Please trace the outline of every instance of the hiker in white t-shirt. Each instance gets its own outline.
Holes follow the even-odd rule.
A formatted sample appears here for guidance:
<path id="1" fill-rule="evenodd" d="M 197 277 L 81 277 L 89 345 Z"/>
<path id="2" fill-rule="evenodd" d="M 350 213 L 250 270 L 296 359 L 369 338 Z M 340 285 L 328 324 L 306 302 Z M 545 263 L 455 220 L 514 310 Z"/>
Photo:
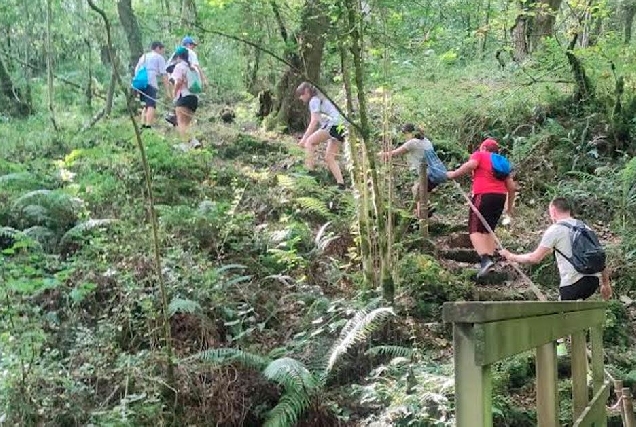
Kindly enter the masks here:
<path id="1" fill-rule="evenodd" d="M 338 161 L 336 159 L 345 136 L 344 120 L 338 111 L 330 101 L 324 98 L 313 85 L 308 82 L 302 82 L 295 91 L 300 100 L 307 104 L 311 115 L 309 124 L 304 134 L 299 142 L 300 146 L 305 148 L 305 166 L 309 171 L 313 171 L 315 167 L 315 161 L 314 157 L 315 147 L 323 142 L 327 141 L 327 145 L 325 157 L 325 161 L 329 169 L 334 177 L 339 188 L 344 189 L 345 185 Z"/>
<path id="2" fill-rule="evenodd" d="M 559 288 L 560 300 L 573 300 L 586 299 L 593 295 L 600 286 L 600 293 L 605 300 L 611 298 L 612 290 L 607 269 L 604 269 L 600 272 L 592 274 L 583 274 L 578 271 L 572 261 L 574 257 L 572 246 L 571 227 L 583 227 L 590 230 L 583 222 L 572 217 L 570 203 L 564 198 L 559 197 L 552 200 L 549 206 L 549 214 L 553 224 L 545 231 L 541 241 L 536 249 L 532 252 L 524 254 L 514 254 L 505 249 L 500 251 L 500 254 L 510 261 L 521 263 L 537 264 L 547 255 L 554 251 L 560 276 L 560 283 Z"/>
<path id="3" fill-rule="evenodd" d="M 429 139 L 424 136 L 424 133 L 413 124 L 407 123 L 400 128 L 407 141 L 395 149 L 378 153 L 381 158 L 387 160 L 397 156 L 405 155 L 410 169 L 418 175 L 422 163 L 428 162 L 427 156 L 427 152 L 434 152 L 433 145 Z M 432 154 L 436 164 L 429 164 L 427 170 L 427 187 L 429 193 L 439 185 L 446 180 L 446 169 L 439 159 L 436 154 Z M 417 201 L 419 191 L 419 177 L 412 187 L 412 192 L 413 196 Z M 418 200 L 416 206 L 416 215 L 420 217 L 420 206 Z M 431 215 L 434 209 L 429 209 L 429 216 Z M 441 169 L 441 173 L 438 173 L 438 169 Z"/>
<path id="4" fill-rule="evenodd" d="M 168 80 L 165 69 L 166 67 L 166 62 L 163 56 L 165 49 L 163 43 L 156 41 L 151 44 L 151 51 L 141 56 L 135 69 L 135 74 L 143 66 L 145 66 L 148 74 L 148 84 L 146 88 L 140 91 L 139 96 L 144 105 L 141 116 L 142 128 L 150 128 L 154 120 L 156 106 L 156 102 L 158 95 L 158 76 L 162 76 L 164 89 L 168 91 Z"/>
<path id="5" fill-rule="evenodd" d="M 191 79 L 195 78 L 196 69 L 189 63 L 187 49 L 179 46 L 174 55 L 177 61 L 174 69 L 172 75 L 175 81 L 174 88 L 174 101 L 178 131 L 185 142 L 188 138 L 188 133 L 192 119 L 198 107 L 198 97 L 193 93 L 189 89 L 193 82 Z M 191 138 L 190 143 L 191 147 L 197 147 L 201 145 L 195 138 Z"/>

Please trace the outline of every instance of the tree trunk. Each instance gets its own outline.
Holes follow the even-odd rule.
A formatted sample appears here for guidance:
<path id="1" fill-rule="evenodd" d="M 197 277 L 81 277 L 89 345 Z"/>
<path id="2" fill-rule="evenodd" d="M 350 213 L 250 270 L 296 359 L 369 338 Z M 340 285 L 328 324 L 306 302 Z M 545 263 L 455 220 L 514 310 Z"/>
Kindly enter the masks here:
<path id="1" fill-rule="evenodd" d="M 554 35 L 554 27 L 556 15 L 561 6 L 562 0 L 531 0 L 521 3 L 521 12 L 516 18 L 515 23 L 511 29 L 511 34 L 514 46 L 514 59 L 517 61 L 523 60 L 527 54 L 538 49 L 543 39 Z"/>
<path id="2" fill-rule="evenodd" d="M 54 91 L 53 68 L 53 54 L 54 54 L 51 42 L 51 20 L 52 11 L 51 0 L 47 0 L 46 9 L 46 40 L 47 52 L 46 56 L 47 70 L 47 89 L 48 107 L 50 118 L 53 127 L 57 132 L 58 128 L 55 117 L 54 104 L 54 97 L 55 93 Z"/>
<path id="3" fill-rule="evenodd" d="M 141 34 L 137 19 L 132 8 L 131 0 L 119 0 L 117 4 L 119 19 L 126 33 L 130 53 L 129 68 L 130 74 L 133 75 L 135 67 L 140 57 L 143 55 L 144 51 Z"/>
<path id="4" fill-rule="evenodd" d="M 197 23 L 197 13 L 196 6 L 194 0 L 183 0 L 181 6 L 181 24 L 182 28 L 189 29 L 193 28 Z"/>
<path id="5" fill-rule="evenodd" d="M 624 43 L 628 45 L 631 41 L 632 35 L 632 29 L 634 18 L 636 15 L 636 4 L 632 4 L 630 3 L 624 7 L 623 15 L 624 33 Z"/>
<path id="6" fill-rule="evenodd" d="M 8 108 L 4 110 L 12 115 L 21 116 L 29 115 L 32 111 L 31 104 L 22 100 L 20 90 L 15 87 L 11 79 L 10 75 L 2 58 L 0 56 L 0 92 L 8 99 Z"/>
<path id="7" fill-rule="evenodd" d="M 288 44 L 293 43 L 285 55 L 286 59 L 292 66 L 285 71 L 276 88 L 277 98 L 277 104 L 272 115 L 272 119 L 267 126 L 271 128 L 280 125 L 290 131 L 302 131 L 306 126 L 307 114 L 306 107 L 301 104 L 295 95 L 295 88 L 304 80 L 309 80 L 315 82 L 319 81 L 324 44 L 329 23 L 325 13 L 327 9 L 320 1 L 306 0 L 301 17 L 301 25 L 298 35 L 288 40 Z M 273 9 L 278 21 L 282 37 L 285 41 L 287 33 L 278 13 L 276 3 L 272 2 Z"/>

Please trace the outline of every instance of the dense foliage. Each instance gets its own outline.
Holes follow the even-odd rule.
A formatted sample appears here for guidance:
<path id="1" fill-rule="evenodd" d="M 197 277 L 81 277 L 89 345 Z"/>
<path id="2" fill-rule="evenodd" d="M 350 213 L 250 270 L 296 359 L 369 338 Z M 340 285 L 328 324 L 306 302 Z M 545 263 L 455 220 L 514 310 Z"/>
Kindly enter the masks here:
<path id="1" fill-rule="evenodd" d="M 470 251 L 460 242 L 465 225 L 463 200 L 451 186 L 443 186 L 431 196 L 437 208 L 424 238 L 412 213 L 412 174 L 404 165 L 368 162 L 378 150 L 402 141 L 394 128 L 407 121 L 421 125 L 446 164 L 456 167 L 485 136 L 497 137 L 514 162 L 521 186 L 517 217 L 499 232 L 504 244 L 517 251 L 533 248 L 545 223 L 546 202 L 557 193 L 574 199 L 578 215 L 595 226 L 608 248 L 615 296 L 608 311 L 604 338 L 609 369 L 629 385 L 636 381 L 633 320 L 635 295 L 636 223 L 631 214 L 636 206 L 636 92 L 636 50 L 630 40 L 635 7 L 630 1 L 583 2 L 454 0 L 441 3 L 426 1 L 345 1 L 209 0 L 96 2 L 113 31 L 110 47 L 103 18 L 84 0 L 4 1 L 0 6 L 0 22 L 6 42 L 0 52 L 0 283 L 0 425 L 220 425 L 224 426 L 453 425 L 452 331 L 441 323 L 441 304 L 458 300 L 521 300 L 533 297 L 513 273 L 498 270 L 490 284 L 475 284 Z M 186 33 L 198 38 L 197 52 L 209 79 L 193 129 L 203 148 L 187 150 L 167 122 L 137 134 L 127 107 L 139 108 L 126 86 L 135 60 L 153 40 L 162 40 L 171 51 Z M 325 42 L 318 61 L 307 71 L 351 117 L 350 136 L 361 151 L 342 155 L 354 181 L 347 192 L 334 188 L 326 171 L 307 175 L 293 132 L 294 124 L 305 121 L 305 109 L 291 97 L 297 63 L 309 64 L 317 39 Z M 498 426 L 536 425 L 533 397 L 534 356 L 522 354 L 495 366 L 493 411 Z M 556 297 L 557 272 L 552 259 L 528 270 L 549 296 Z M 561 422 L 571 422 L 568 381 L 560 365 Z M 266 90 L 274 96 L 274 111 L 263 120 L 256 115 Z M 171 107 L 161 99 L 159 117 Z M 233 124 L 220 118 L 231 109 Z M 144 160 L 152 177 L 148 184 Z"/>

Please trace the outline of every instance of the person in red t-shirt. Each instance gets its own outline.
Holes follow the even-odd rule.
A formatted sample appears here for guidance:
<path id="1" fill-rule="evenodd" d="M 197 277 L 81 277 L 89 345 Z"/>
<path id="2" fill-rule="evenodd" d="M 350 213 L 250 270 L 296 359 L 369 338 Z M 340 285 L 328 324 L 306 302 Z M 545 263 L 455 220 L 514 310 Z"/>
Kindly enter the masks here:
<path id="1" fill-rule="evenodd" d="M 512 216 L 516 186 L 510 174 L 504 181 L 496 178 L 493 173 L 491 159 L 491 153 L 499 152 L 499 146 L 495 139 L 487 138 L 481 144 L 478 150 L 471 155 L 468 161 L 454 171 L 447 172 L 447 177 L 452 180 L 472 172 L 473 181 L 472 190 L 472 201 L 484 218 L 492 230 L 494 230 L 505 208 L 507 213 Z M 476 277 L 483 277 L 494 265 L 493 257 L 496 247 L 495 239 L 488 231 L 474 212 L 470 208 L 468 223 L 470 238 L 473 246 L 480 257 L 481 267 Z"/>

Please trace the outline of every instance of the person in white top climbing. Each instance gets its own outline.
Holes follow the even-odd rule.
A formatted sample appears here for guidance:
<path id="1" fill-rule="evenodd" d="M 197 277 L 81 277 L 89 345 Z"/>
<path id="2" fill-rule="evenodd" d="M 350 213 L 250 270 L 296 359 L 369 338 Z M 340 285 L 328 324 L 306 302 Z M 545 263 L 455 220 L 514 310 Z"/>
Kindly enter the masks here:
<path id="1" fill-rule="evenodd" d="M 605 266 L 605 253 L 592 230 L 583 222 L 572 217 L 570 204 L 566 198 L 558 197 L 551 201 L 548 211 L 553 224 L 546 230 L 537 248 L 532 252 L 524 254 L 514 254 L 507 250 L 501 249 L 500 254 L 510 261 L 521 263 L 537 264 L 549 253 L 554 251 L 560 276 L 560 283 L 559 287 L 560 301 L 586 299 L 593 295 L 600 286 L 601 297 L 606 300 L 610 298 L 612 294 L 608 271 Z"/>
<path id="2" fill-rule="evenodd" d="M 187 48 L 179 47 L 176 51 L 174 55 L 177 61 L 172 75 L 175 81 L 174 90 L 174 101 L 178 130 L 183 140 L 187 141 L 191 121 L 198 107 L 198 97 L 190 91 L 189 87 L 193 82 L 191 80 L 196 72 L 196 69 L 189 64 Z M 190 145 L 195 148 L 201 145 L 195 138 L 191 138 Z"/>
<path id="3" fill-rule="evenodd" d="M 299 142 L 300 146 L 305 148 L 305 166 L 309 171 L 313 171 L 315 167 L 315 161 L 314 157 L 315 147 L 323 142 L 328 141 L 326 150 L 325 161 L 329 169 L 334 177 L 339 188 L 344 189 L 345 187 L 344 181 L 338 161 L 336 159 L 340 149 L 340 144 L 344 141 L 345 133 L 344 122 L 341 115 L 331 102 L 324 98 L 324 97 L 310 82 L 302 82 L 296 90 L 296 94 L 301 101 L 308 104 L 311 116 L 309 124 L 304 134 Z"/>
<path id="4" fill-rule="evenodd" d="M 427 172 L 428 191 L 430 192 L 440 184 L 446 180 L 446 169 L 435 153 L 433 145 L 429 139 L 425 137 L 423 131 L 419 129 L 412 123 L 408 123 L 401 126 L 401 131 L 407 140 L 405 143 L 390 151 L 386 151 L 378 153 L 380 157 L 386 160 L 390 159 L 395 156 L 405 155 L 408 163 L 411 170 L 418 174 L 420 167 L 425 160 L 428 163 Z M 419 188 L 419 179 L 417 179 L 412 187 L 412 191 L 413 197 L 417 199 Z M 415 214 L 419 217 L 420 208 L 418 200 Z M 433 210 L 429 210 L 429 215 L 432 214 Z"/>

